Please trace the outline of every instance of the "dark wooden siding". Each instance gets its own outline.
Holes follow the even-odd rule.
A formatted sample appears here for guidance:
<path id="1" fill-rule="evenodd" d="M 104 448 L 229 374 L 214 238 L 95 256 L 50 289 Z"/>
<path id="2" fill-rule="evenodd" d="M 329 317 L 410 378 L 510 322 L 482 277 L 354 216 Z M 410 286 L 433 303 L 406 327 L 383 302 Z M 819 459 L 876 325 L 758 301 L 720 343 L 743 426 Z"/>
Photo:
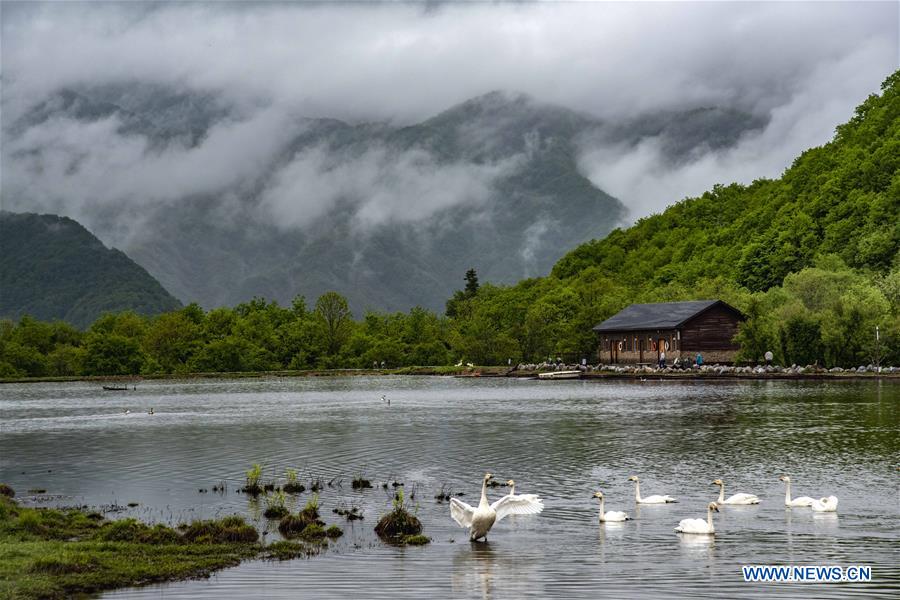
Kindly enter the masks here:
<path id="1" fill-rule="evenodd" d="M 682 350 L 689 351 L 736 350 L 740 347 L 731 341 L 737 333 L 740 317 L 732 311 L 722 306 L 715 306 L 689 320 L 681 327 L 682 343 Z"/>

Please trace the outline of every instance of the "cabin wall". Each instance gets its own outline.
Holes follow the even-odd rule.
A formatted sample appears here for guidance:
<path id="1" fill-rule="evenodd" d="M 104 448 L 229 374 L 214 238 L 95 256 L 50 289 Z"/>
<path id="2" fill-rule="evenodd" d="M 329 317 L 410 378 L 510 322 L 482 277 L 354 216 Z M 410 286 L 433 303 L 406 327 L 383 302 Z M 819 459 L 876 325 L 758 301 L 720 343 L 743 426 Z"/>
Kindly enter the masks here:
<path id="1" fill-rule="evenodd" d="M 598 362 L 605 364 L 630 364 L 645 363 L 656 364 L 659 359 L 660 340 L 662 340 L 667 362 L 669 363 L 680 355 L 680 341 L 678 331 L 672 330 L 651 330 L 601 333 L 598 354 Z M 668 349 L 664 346 L 668 342 Z"/>
<path id="2" fill-rule="evenodd" d="M 683 351 L 703 354 L 705 360 L 708 353 L 715 352 L 726 352 L 730 354 L 732 361 L 735 352 L 741 347 L 732 341 L 738 331 L 739 317 L 729 310 L 721 306 L 716 306 L 684 323 L 681 329 Z"/>

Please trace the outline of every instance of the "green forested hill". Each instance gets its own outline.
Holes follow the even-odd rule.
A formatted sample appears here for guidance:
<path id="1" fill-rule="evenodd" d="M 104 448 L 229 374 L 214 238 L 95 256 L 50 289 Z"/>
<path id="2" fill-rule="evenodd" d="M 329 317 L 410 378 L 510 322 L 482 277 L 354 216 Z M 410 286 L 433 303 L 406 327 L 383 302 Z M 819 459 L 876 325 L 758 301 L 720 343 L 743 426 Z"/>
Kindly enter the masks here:
<path id="1" fill-rule="evenodd" d="M 753 291 L 763 291 L 781 284 L 786 275 L 812 265 L 818 255 L 836 254 L 850 267 L 874 271 L 887 271 L 896 256 L 900 239 L 900 183 L 897 174 L 900 163 L 900 100 L 897 73 L 884 83 L 884 95 L 871 97 L 858 107 L 851 121 L 839 127 L 833 142 L 804 152 L 779 180 L 759 180 L 750 185 L 717 186 L 703 196 L 676 204 L 663 213 L 646 218 L 626 230 L 617 230 L 605 239 L 583 244 L 559 261 L 552 273 L 558 279 L 571 278 L 587 267 L 597 266 L 621 283 L 636 287 L 653 287 L 674 282 L 690 284 L 710 275 L 721 275 Z"/>
<path id="2" fill-rule="evenodd" d="M 884 81 L 882 94 L 866 98 L 849 122 L 838 127 L 833 142 L 804 152 L 778 180 L 758 180 L 750 185 L 720 185 L 698 198 L 687 199 L 624 230 L 616 230 L 604 239 L 584 243 L 558 261 L 548 278 L 527 280 L 509 288 L 485 287 L 469 303 L 458 326 L 472 353 L 485 353 L 497 360 L 512 352 L 533 360 L 559 354 L 594 356 L 595 339 L 589 327 L 631 303 L 723 297 L 752 316 L 741 335 L 745 358 L 754 359 L 770 348 L 783 363 L 865 364 L 889 355 L 900 361 L 900 132 L 900 70 Z M 880 327 L 881 339 L 875 344 L 875 326 Z"/>
<path id="3" fill-rule="evenodd" d="M 43 320 L 62 319 L 81 327 L 89 326 L 102 312 L 129 310 L 142 314 L 151 315 L 178 308 L 181 304 L 141 267 L 120 251 L 106 248 L 100 241 L 77 222 L 65 217 L 12 212 L 0 212 L 0 316 L 14 319 L 26 314 Z"/>

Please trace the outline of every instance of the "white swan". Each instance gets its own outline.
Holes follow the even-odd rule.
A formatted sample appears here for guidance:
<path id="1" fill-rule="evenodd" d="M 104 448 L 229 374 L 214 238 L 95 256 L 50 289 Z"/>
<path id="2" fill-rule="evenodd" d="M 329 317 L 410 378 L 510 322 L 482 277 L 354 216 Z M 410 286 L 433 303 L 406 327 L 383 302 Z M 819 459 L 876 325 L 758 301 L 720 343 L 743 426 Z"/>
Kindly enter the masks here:
<path id="1" fill-rule="evenodd" d="M 458 525 L 465 528 L 469 528 L 470 540 L 475 541 L 483 538 L 486 542 L 486 536 L 494 524 L 507 516 L 515 514 L 523 515 L 540 513 L 543 509 L 543 503 L 537 496 L 518 499 L 508 494 L 492 504 L 488 503 L 486 491 L 488 481 L 493 477 L 490 473 L 486 473 L 483 479 L 481 498 L 478 507 L 474 508 L 455 497 L 450 499 L 450 506 L 451 516 Z"/>
<path id="2" fill-rule="evenodd" d="M 717 479 L 711 483 L 720 487 L 719 496 L 717 501 L 717 505 L 748 505 L 759 504 L 760 502 L 759 498 L 755 495 L 746 493 L 738 493 L 731 496 L 727 499 L 725 499 L 724 488 L 724 483 L 722 479 Z"/>
<path id="3" fill-rule="evenodd" d="M 635 482 L 635 502 L 641 504 L 660 504 L 677 502 L 677 499 L 668 495 L 654 495 L 643 498 L 640 496 L 639 479 L 636 475 L 628 478 L 628 481 L 632 481 Z"/>
<path id="4" fill-rule="evenodd" d="M 828 497 L 824 497 L 820 499 L 814 499 L 811 505 L 812 510 L 816 512 L 836 512 L 838 503 L 838 498 L 832 495 Z"/>
<path id="5" fill-rule="evenodd" d="M 599 522 L 623 522 L 630 519 L 626 513 L 621 511 L 615 511 L 605 512 L 604 507 L 604 496 L 602 491 L 596 491 L 592 497 L 599 499 L 600 507 Z"/>
<path id="6" fill-rule="evenodd" d="M 812 506 L 814 500 L 813 498 L 804 496 L 791 499 L 791 492 L 790 485 L 791 481 L 789 476 L 785 475 L 779 479 L 786 484 L 785 507 L 805 507 Z"/>
<path id="7" fill-rule="evenodd" d="M 528 500 L 528 499 L 541 501 L 540 500 L 539 496 L 535 494 L 521 494 L 519 495 L 515 494 L 515 481 L 511 479 L 506 482 L 506 485 L 510 488 L 507 495 L 513 499 L 518 500 Z"/>
<path id="8" fill-rule="evenodd" d="M 712 515 L 713 511 L 718 512 L 718 506 L 714 501 L 708 504 L 708 513 L 706 521 L 698 518 L 694 519 L 682 519 L 674 530 L 679 533 L 698 534 L 706 534 L 710 535 L 715 534 L 715 531 L 712 519 Z"/>

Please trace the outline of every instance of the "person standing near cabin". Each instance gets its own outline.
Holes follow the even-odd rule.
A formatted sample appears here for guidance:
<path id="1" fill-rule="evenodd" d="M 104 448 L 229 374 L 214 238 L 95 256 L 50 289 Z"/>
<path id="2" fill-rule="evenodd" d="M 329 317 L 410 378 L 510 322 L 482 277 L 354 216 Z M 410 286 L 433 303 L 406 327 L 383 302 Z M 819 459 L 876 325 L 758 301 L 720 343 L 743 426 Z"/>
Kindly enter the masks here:
<path id="1" fill-rule="evenodd" d="M 696 364 L 698 367 L 703 365 L 703 359 L 702 354 L 698 353 L 696 359 Z"/>
<path id="2" fill-rule="evenodd" d="M 659 358 L 659 367 L 660 369 L 665 368 L 666 360 L 666 358 L 665 351 L 661 349 L 660 351 Z"/>

